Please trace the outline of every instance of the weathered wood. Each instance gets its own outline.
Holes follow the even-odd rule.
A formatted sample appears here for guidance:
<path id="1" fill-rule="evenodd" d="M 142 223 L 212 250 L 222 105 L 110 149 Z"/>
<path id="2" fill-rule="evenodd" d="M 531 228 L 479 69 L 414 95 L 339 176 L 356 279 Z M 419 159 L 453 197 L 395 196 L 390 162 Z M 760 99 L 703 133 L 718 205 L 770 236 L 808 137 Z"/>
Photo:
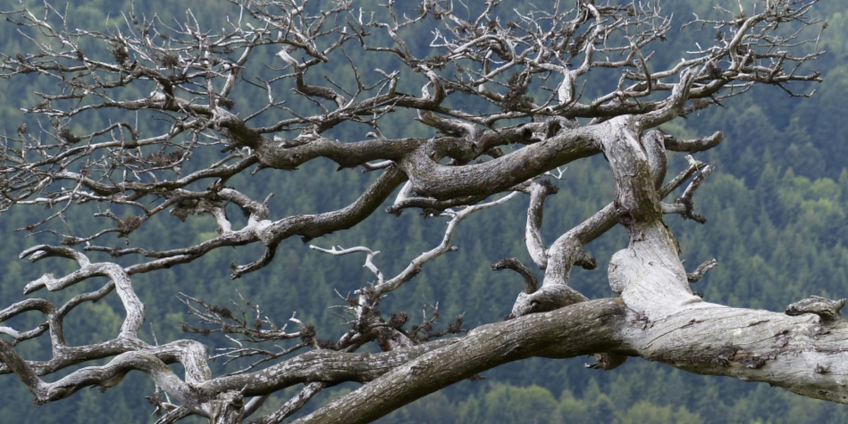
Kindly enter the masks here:
<path id="1" fill-rule="evenodd" d="M 145 21 L 144 29 L 176 37 L 163 45 L 138 35 L 138 22 L 123 31 L 76 30 L 61 14 L 54 23 L 29 9 L 4 13 L 34 44 L 32 52 L 2 56 L 0 78 L 34 74 L 57 80 L 60 94 L 36 93 L 43 102 L 25 110 L 55 124 L 54 133 L 36 137 L 23 127 L 3 146 L 0 174 L 0 213 L 13 207 L 66 205 L 59 211 L 25 227 L 33 232 L 65 218 L 66 209 L 96 202 L 107 225 L 87 235 L 59 234 L 62 246 L 39 245 L 21 253 L 33 261 L 56 256 L 74 261 L 79 269 L 61 277 L 48 274 L 25 285 L 24 293 L 64 289 L 100 275 L 111 281 L 60 305 L 36 298 L 21 300 L 0 311 L 0 323 L 34 310 L 46 320 L 33 329 L 0 328 L 13 342 L 0 341 L 0 373 L 14 373 L 40 404 L 65 398 L 85 387 L 112 388 L 130 371 L 142 371 L 178 404 L 155 400 L 165 423 L 196 414 L 218 424 L 241 423 L 273 393 L 302 384 L 304 389 L 261 421 L 279 423 L 326 387 L 351 380 L 363 385 L 300 419 L 298 423 L 366 423 L 423 396 L 494 367 L 533 356 L 559 358 L 596 354 L 596 368 L 611 370 L 633 355 L 693 372 L 766 382 L 811 397 L 848 404 L 846 323 L 838 314 L 845 301 L 812 298 L 790 305 L 784 313 L 732 308 L 705 302 L 689 288 L 709 267 L 686 274 L 675 237 L 662 221 L 669 212 L 702 222 L 692 197 L 712 168 L 689 157 L 689 167 L 666 183 L 667 151 L 707 151 L 720 143 L 722 134 L 684 141 L 658 131 L 658 126 L 765 83 L 786 89 L 789 82 L 819 81 L 819 73 L 798 71 L 822 52 L 786 53 L 804 48 L 803 31 L 777 35 L 779 22 L 814 25 L 806 16 L 816 0 L 773 8 L 754 6 L 750 13 L 706 22 L 696 17 L 691 26 L 715 26 L 727 37 L 665 69 L 655 69 L 646 50 L 666 39 L 672 21 L 653 3 L 611 7 L 581 1 L 572 9 L 499 19 L 495 1 L 473 19 L 443 7 L 443 2 L 424 0 L 416 16 L 400 13 L 387 1 L 388 14 L 354 13 L 350 2 L 337 2 L 317 15 L 302 5 L 271 13 L 261 0 L 243 0 L 225 32 L 214 37 L 193 18 L 172 28 L 156 28 L 160 21 Z M 390 214 L 413 208 L 450 218 L 440 243 L 411 260 L 396 276 L 385 276 L 374 259 L 379 252 L 365 247 L 313 249 L 330 255 L 365 254 L 365 265 L 376 277 L 345 298 L 351 325 L 336 341 L 318 340 L 315 329 L 292 316 L 296 332 L 275 325 L 257 309 L 255 321 L 184 295 L 190 313 L 217 331 L 254 341 L 283 340 L 293 344 L 275 353 L 240 347 L 220 355 L 231 359 L 265 355 L 239 374 L 212 376 L 206 345 L 187 339 L 151 345 L 136 337 L 144 319 L 144 306 L 135 293 L 130 277 L 197 260 L 215 249 L 254 244 L 265 250 L 257 260 L 233 266 L 233 279 L 268 266 L 283 240 L 299 236 L 305 241 L 353 227 L 375 213 L 398 190 Z M 379 310 L 383 297 L 413 280 L 433 260 L 456 249 L 451 240 L 459 224 L 473 213 L 509 202 L 524 193 L 529 195 L 525 233 L 526 251 L 544 275 L 539 288 L 537 276 L 515 260 L 500 265 L 518 271 L 525 284 L 512 307 L 510 319 L 465 331 L 461 318 L 442 332 L 431 331 L 435 313 L 416 329 L 404 329 L 410 314 L 400 311 L 387 318 Z M 353 203 L 334 211 L 274 218 L 267 197 L 261 202 L 226 184 L 261 167 L 289 171 L 321 157 L 343 168 L 361 167 L 381 173 Z M 601 153 L 607 160 L 617 189 L 611 203 L 546 245 L 542 233 L 545 199 L 558 190 L 544 179 L 572 162 Z M 193 214 L 210 214 L 220 234 L 206 241 L 161 251 L 109 244 L 108 233 L 125 237 L 148 228 L 148 220 L 167 211 L 183 220 Z M 82 346 L 67 346 L 64 319 L 81 304 L 101 299 L 115 291 L 127 315 L 115 339 Z M 596 268 L 586 245 L 617 225 L 626 228 L 630 242 L 612 256 L 607 270 L 610 287 L 620 298 L 590 300 L 568 285 L 572 267 Z M 254 52 L 270 48 L 284 72 L 266 85 L 267 99 L 240 112 L 229 98 Z M 162 134 L 140 134 L 137 117 L 73 134 L 68 127 L 103 109 L 125 111 L 152 110 L 174 118 Z M 356 84 L 350 87 L 308 78 L 344 48 Z M 399 29 L 435 23 L 429 47 L 439 54 L 420 58 L 399 35 Z M 389 117 L 415 117 L 428 131 L 410 138 L 386 138 L 379 126 Z M 28 361 L 15 351 L 15 344 L 47 333 L 53 354 L 47 361 Z M 404 72 L 375 69 L 367 79 L 357 67 L 357 55 L 388 55 Z M 210 147 L 226 154 L 184 175 L 181 166 L 198 149 Z M 620 83 L 612 89 L 593 86 L 588 73 L 598 67 L 621 70 Z M 316 105 L 315 112 L 290 111 L 277 94 L 293 90 Z M 400 75 L 421 74 L 423 85 L 418 96 L 397 92 Z M 90 261 L 84 250 L 142 259 L 131 265 Z M 81 40 L 106 43 L 113 59 L 89 57 L 78 44 Z M 157 86 L 148 96 L 124 98 L 138 83 Z M 240 227 L 228 218 L 227 207 L 239 208 L 247 219 Z M 373 43 L 370 33 L 384 31 L 394 44 Z M 486 113 L 466 110 L 470 100 L 492 106 Z M 682 196 L 667 204 L 662 200 L 691 180 Z M 327 135 L 346 122 L 344 141 Z M 384 352 L 364 353 L 359 350 L 372 341 Z M 67 374 L 52 383 L 44 377 L 60 370 Z M 179 376 L 168 367 L 179 362 L 186 372 Z M 105 358 L 103 365 L 69 368 Z M 112 208 L 133 213 L 118 217 Z"/>

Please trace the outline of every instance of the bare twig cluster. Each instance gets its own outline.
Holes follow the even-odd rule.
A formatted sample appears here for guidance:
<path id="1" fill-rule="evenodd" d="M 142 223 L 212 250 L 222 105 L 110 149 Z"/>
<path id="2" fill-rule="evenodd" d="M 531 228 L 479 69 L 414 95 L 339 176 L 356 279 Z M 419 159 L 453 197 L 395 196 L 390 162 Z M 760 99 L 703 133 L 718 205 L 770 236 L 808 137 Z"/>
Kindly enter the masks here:
<path id="1" fill-rule="evenodd" d="M 611 369 L 633 354 L 702 372 L 742 375 L 719 367 L 708 356 L 720 343 L 691 343 L 698 356 L 671 342 L 700 339 L 694 335 L 661 342 L 672 331 L 695 332 L 706 318 L 678 323 L 694 310 L 743 315 L 703 303 L 689 288 L 673 236 L 661 221 L 666 212 L 703 222 L 691 198 L 711 168 L 691 158 L 687 169 L 666 183 L 667 151 L 694 152 L 715 148 L 722 135 L 684 141 L 657 130 L 659 125 L 718 104 L 759 84 L 789 89 L 788 83 L 820 80 L 807 64 L 819 56 L 814 22 L 807 15 L 817 1 L 759 0 L 739 14 L 719 8 L 717 18 L 696 17 L 680 31 L 707 28 L 716 34 L 713 44 L 697 47 L 675 63 L 658 63 L 652 52 L 674 31 L 672 19 L 657 4 L 554 0 L 544 7 L 528 5 L 512 9 L 495 0 L 469 6 L 460 1 L 424 0 L 410 11 L 389 0 L 377 10 L 362 10 L 349 0 L 334 1 L 322 11 L 307 0 L 230 0 L 232 11 L 224 28 L 211 29 L 189 12 L 175 23 L 126 11 L 119 26 L 105 30 L 78 29 L 54 6 L 3 13 L 30 43 L 28 52 L 0 54 L 0 78 L 35 74 L 55 83 L 55 91 L 35 93 L 41 101 L 23 110 L 38 117 L 38 127 L 24 124 L 0 142 L 0 211 L 31 205 L 49 210 L 23 230 L 55 233 L 61 246 L 37 246 L 21 254 L 34 260 L 54 255 L 74 260 L 80 269 L 60 278 L 47 275 L 26 285 L 25 292 L 62 289 L 95 276 L 108 276 L 110 283 L 58 306 L 33 297 L 0 310 L 0 322 L 34 309 L 45 315 L 46 323 L 29 330 L 0 327 L 14 342 L 0 341 L 1 372 L 14 372 L 42 403 L 61 399 L 86 386 L 112 387 L 130 370 L 145 371 L 171 400 L 151 396 L 163 424 L 197 414 L 217 423 L 242 422 L 274 392 L 302 383 L 303 389 L 260 423 L 280 422 L 301 408 L 322 389 L 346 380 L 368 383 L 298 422 L 367 422 L 413 399 L 503 363 L 535 355 L 557 357 L 602 353 L 601 368 Z M 441 243 L 416 257 L 396 276 L 385 276 L 368 246 L 312 248 L 330 255 L 363 254 L 374 279 L 346 298 L 350 328 L 335 341 L 318 338 L 312 327 L 291 316 L 295 329 L 277 325 L 257 305 L 242 299 L 233 311 L 184 294 L 181 299 L 201 324 L 185 324 L 186 331 L 204 334 L 221 333 L 234 344 L 211 357 L 253 361 L 229 375 L 211 376 L 205 345 L 186 340 L 151 346 L 136 337 L 145 312 L 131 285 L 131 276 L 191 262 L 218 248 L 259 244 L 265 252 L 249 264 L 233 264 L 233 279 L 268 266 L 282 241 L 298 235 L 305 241 L 352 227 L 376 212 L 394 195 L 386 212 L 397 214 L 411 207 L 448 220 Z M 416 277 L 430 261 L 455 249 L 450 240 L 460 222 L 479 210 L 499 206 L 523 194 L 529 195 L 525 242 L 532 262 L 545 273 L 541 281 L 517 259 L 502 260 L 496 268 L 519 271 L 525 283 L 507 321 L 473 329 L 464 337 L 438 339 L 444 335 L 465 333 L 461 317 L 442 331 L 435 330 L 438 307 L 411 329 L 406 311 L 384 316 L 378 309 L 381 299 Z M 237 175 L 292 169 L 318 158 L 380 174 L 352 204 L 330 212 L 275 217 L 269 192 L 255 199 L 231 182 Z M 617 191 L 610 204 L 548 244 L 542 239 L 544 203 L 558 189 L 544 177 L 579 159 L 603 153 L 612 168 Z M 632 245 L 613 256 L 609 282 L 621 299 L 591 301 L 567 285 L 572 266 L 596 267 L 584 246 L 620 223 L 627 229 Z M 128 314 L 117 338 L 97 345 L 66 346 L 63 318 L 81 303 L 98 300 L 116 290 Z M 211 215 L 219 233 L 206 241 L 174 247 L 116 245 L 110 234 L 128 239 L 166 211 L 185 221 L 195 215 Z M 773 373 L 745 377 L 775 382 L 803 394 L 845 401 L 839 390 Z M 47 334 L 53 344 L 53 358 L 47 362 L 27 361 L 14 351 L 14 343 Z M 65 220 L 71 209 L 83 209 L 92 204 L 103 227 L 83 235 Z M 386 131 L 389 115 L 418 124 L 419 136 L 396 137 Z M 76 364 L 111 357 L 107 365 L 81 368 L 50 384 L 41 377 Z M 133 258 L 135 264 L 92 263 L 84 252 L 105 252 L 116 258 Z M 376 57 L 395 68 L 365 70 L 362 57 Z M 782 329 L 798 324 L 802 318 L 768 318 Z M 691 180 L 683 195 L 669 204 L 661 201 Z M 741 346 L 723 361 L 724 365 L 743 360 Z M 359 353 L 359 349 L 376 341 L 383 353 Z M 167 365 L 177 361 L 185 367 L 185 376 L 177 376 Z M 230 219 L 227 207 L 241 209 L 244 220 Z M 252 92 L 250 105 L 237 102 L 240 91 Z M 409 38 L 409 34 L 428 34 L 425 44 Z M 341 67 L 352 77 L 342 80 L 332 69 Z M 709 266 L 699 268 L 689 279 L 697 280 Z M 253 342 L 281 343 L 269 350 Z"/>

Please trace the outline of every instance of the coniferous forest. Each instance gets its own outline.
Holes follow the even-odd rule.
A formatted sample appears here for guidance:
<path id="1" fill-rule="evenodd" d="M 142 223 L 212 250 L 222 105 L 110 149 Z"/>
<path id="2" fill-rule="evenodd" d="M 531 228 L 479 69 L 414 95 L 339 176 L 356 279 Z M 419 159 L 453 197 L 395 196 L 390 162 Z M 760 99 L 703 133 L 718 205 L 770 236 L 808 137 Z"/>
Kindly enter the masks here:
<path id="1" fill-rule="evenodd" d="M 805 88 L 810 98 L 796 98 L 766 86 L 662 127 L 667 133 L 692 138 L 723 131 L 723 144 L 698 158 L 717 168 L 695 197 L 699 212 L 709 220 L 701 225 L 675 217 L 666 218 L 689 265 L 715 258 L 719 265 L 692 287 L 708 300 L 733 306 L 781 311 L 791 303 L 814 294 L 835 299 L 848 296 L 848 112 L 843 94 L 848 90 L 848 17 L 840 1 L 818 3 L 813 16 L 828 21 L 817 45 L 827 53 L 812 64 L 824 80 Z M 505 365 L 419 400 L 381 419 L 380 423 L 622 423 L 732 423 L 848 423 L 848 406 L 809 399 L 763 384 L 688 373 L 635 358 L 613 371 L 587 370 L 588 358 L 564 360 L 530 359 Z M 397 274 L 415 256 L 441 242 L 445 221 L 408 211 L 398 216 L 377 213 L 356 227 L 310 241 L 288 240 L 280 245 L 274 262 L 262 270 L 232 281 L 230 263 L 245 263 L 260 254 L 258 248 L 217 250 L 192 263 L 133 278 L 134 288 L 147 307 L 143 338 L 163 342 L 182 337 L 197 338 L 223 348 L 233 345 L 221 335 L 182 334 L 196 323 L 179 297 L 181 293 L 211 303 L 247 308 L 256 303 L 277 322 L 284 322 L 292 315 L 331 336 L 344 331 L 344 317 L 327 303 L 345 304 L 343 298 L 373 276 L 356 257 L 322 255 L 308 246 L 363 245 L 382 252 L 375 260 L 385 274 Z M 460 315 L 468 327 L 504 319 L 519 288 L 514 278 L 491 270 L 491 264 L 504 257 L 528 257 L 523 241 L 527 198 L 495 211 L 482 211 L 462 223 L 453 242 L 459 249 L 429 265 L 414 281 L 386 300 L 385 309 L 407 311 L 414 322 L 435 310 L 448 322 Z M 32 395 L 11 375 L 0 376 L 4 402 L 0 404 L 1 421 L 27 423 L 154 422 L 153 407 L 144 399 L 155 391 L 152 383 L 142 375 L 130 374 L 124 383 L 105 391 L 87 390 L 63 401 L 30 407 Z M 312 161 L 294 173 L 258 174 L 243 184 L 257 199 L 273 193 L 268 207 L 280 216 L 333 210 L 351 203 L 376 176 L 353 169 L 338 170 L 334 163 Z M 122 24 L 122 11 L 157 17 L 167 25 L 187 17 L 221 27 L 238 8 L 226 0 L 171 1 L 71 0 L 46 13 L 67 13 L 69 24 L 103 32 Z M 550 241 L 612 200 L 614 187 L 602 156 L 568 165 L 556 183 L 561 191 L 547 201 L 545 235 Z M 33 211 L 13 208 L 0 215 L 4 243 L 0 244 L 0 297 L 5 305 L 20 299 L 23 285 L 47 272 L 63 274 L 72 269 L 52 269 L 57 263 L 29 263 L 17 257 L 26 247 L 50 241 L 50 233 L 20 231 L 33 220 Z M 0 81 L 0 135 L 13 135 L 24 122 L 31 133 L 49 125 L 24 112 L 51 81 L 34 77 Z M 180 240 L 204 240 L 216 235 L 212 216 L 190 216 L 182 224 L 175 216 L 149 223 L 148 231 L 128 239 L 126 243 L 165 247 L 184 244 Z M 105 298 L 67 320 L 70 343 L 110 338 L 121 325 L 124 313 L 118 300 Z M 605 262 L 626 240 L 626 233 L 613 234 L 586 246 L 599 261 L 596 271 L 574 270 L 570 284 L 589 298 L 611 297 Z M 732 10 L 737 0 L 658 2 L 682 22 L 691 14 L 708 15 L 716 3 Z M 699 41 L 675 30 L 651 60 L 661 63 L 677 62 Z M 0 53 L 12 56 L 30 46 L 12 22 L 0 22 Z M 380 130 L 393 136 L 412 136 L 423 129 L 410 117 L 400 116 Z M 27 357 L 49 357 L 49 344 L 35 340 L 15 347 Z M 91 212 L 69 215 L 74 228 L 95 227 Z M 257 93 L 232 92 L 234 104 L 249 104 Z M 669 154 L 670 167 L 680 169 L 687 165 L 682 153 Z M 15 318 L 37 326 L 40 315 Z M 340 66 L 335 81 L 353 78 Z M 421 87 L 412 82 L 397 89 L 413 92 Z M 332 392 L 352 391 L 355 385 L 341 384 Z M 244 365 L 212 362 L 220 370 Z M 374 7 L 378 0 L 360 0 L 363 8 Z M 427 48 L 428 34 L 423 34 L 420 48 Z M 56 293 L 67 298 L 83 290 Z M 293 96 L 289 107 L 296 110 L 299 99 Z M 273 396 L 264 408 L 276 408 Z M 39 2 L 25 1 L 35 10 Z M 274 72 L 270 66 L 256 73 Z M 146 125 L 162 125 L 153 118 Z"/>

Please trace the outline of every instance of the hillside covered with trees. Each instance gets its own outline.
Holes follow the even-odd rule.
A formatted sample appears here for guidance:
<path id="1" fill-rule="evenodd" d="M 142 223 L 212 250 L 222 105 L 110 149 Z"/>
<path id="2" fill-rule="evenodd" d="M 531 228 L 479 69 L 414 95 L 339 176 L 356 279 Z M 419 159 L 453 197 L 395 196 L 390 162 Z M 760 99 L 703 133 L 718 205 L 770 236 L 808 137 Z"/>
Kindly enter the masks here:
<path id="1" fill-rule="evenodd" d="M 781 312 L 790 304 L 814 294 L 837 300 L 848 295 L 848 132 L 841 95 L 848 90 L 848 18 L 838 2 L 821 2 L 809 14 L 828 23 L 815 45 L 826 53 L 809 65 L 822 75 L 823 83 L 788 84 L 797 93 L 815 93 L 809 98 L 794 97 L 775 87 L 761 87 L 664 125 L 661 130 L 682 139 L 723 132 L 720 146 L 693 156 L 716 168 L 694 197 L 698 213 L 709 219 L 703 226 L 676 216 L 665 219 L 678 241 L 688 269 L 714 257 L 719 264 L 692 287 L 711 303 Z M 533 358 L 504 365 L 417 401 L 379 420 L 383 423 L 563 423 L 576 422 L 639 423 L 848 423 L 846 406 L 809 399 L 760 383 L 748 383 L 725 377 L 699 376 L 634 357 L 610 372 L 585 368 L 594 357 L 563 359 Z M 398 275 L 417 256 L 442 242 L 446 220 L 409 210 L 397 214 L 377 213 L 353 228 L 304 242 L 298 237 L 281 241 L 273 263 L 233 280 L 231 264 L 246 264 L 263 255 L 261 245 L 215 250 L 192 262 L 133 277 L 133 287 L 145 305 L 146 321 L 138 336 L 153 344 L 187 337 L 228 349 L 236 345 L 219 333 L 203 334 L 203 323 L 190 313 L 191 298 L 245 312 L 252 322 L 257 304 L 270 321 L 283 325 L 292 315 L 328 337 L 344 332 L 346 297 L 375 277 L 358 256 L 329 256 L 309 247 L 366 246 L 381 253 L 373 259 L 384 275 Z M 504 320 L 521 288 L 513 272 L 493 272 L 491 264 L 510 256 L 532 264 L 524 240 L 528 199 L 527 195 L 495 210 L 483 210 L 464 221 L 451 240 L 457 250 L 439 258 L 380 304 L 384 311 L 406 311 L 410 323 L 424 324 L 437 313 L 439 331 L 459 317 L 463 329 Z M 333 211 L 349 205 L 379 177 L 321 159 L 299 165 L 297 172 L 237 175 L 230 182 L 255 199 L 267 198 L 267 208 L 279 216 Z M 120 417 L 120 422 L 155 422 L 154 407 L 143 399 L 154 395 L 154 385 L 141 373 L 131 373 L 123 383 L 104 391 L 86 389 L 65 400 L 30 407 L 32 396 L 12 375 L 3 375 L 1 415 L 10 422 L 91 423 L 91 417 Z M 91 31 L 116 32 L 135 14 L 174 28 L 196 20 L 206 28 L 226 28 L 238 15 L 237 1 L 141 2 L 92 0 L 49 9 L 32 0 L 24 3 L 53 20 L 64 13 L 68 24 Z M 558 193 L 547 198 L 542 238 L 552 241 L 599 210 L 616 196 L 613 178 L 603 156 L 597 155 L 555 171 Z M 43 243 L 56 244 L 53 232 L 20 230 L 54 212 L 49 209 L 13 208 L 0 214 L 0 227 L 7 236 L 0 248 L 0 297 L 5 305 L 21 299 L 22 286 L 48 272 L 63 276 L 77 269 L 71 262 L 30 263 L 16 259 L 24 249 Z M 54 128 L 41 115 L 24 113 L 42 100 L 34 93 L 56 91 L 55 82 L 28 75 L 0 81 L 0 135 L 6 134 L 5 149 L 14 135 L 47 133 Z M 717 6 L 735 11 L 738 1 L 698 1 L 659 2 L 673 19 L 663 49 L 647 52 L 658 69 L 677 62 L 717 33 L 707 24 L 699 31 L 679 31 L 692 16 L 715 16 Z M 214 216 L 171 216 L 145 223 L 146 232 L 111 238 L 112 242 L 163 250 L 213 239 L 218 235 Z M 82 344 L 111 338 L 120 330 L 126 312 L 114 295 L 83 306 L 65 321 L 70 344 Z M 610 257 L 629 240 L 621 227 L 585 247 L 598 262 L 595 270 L 574 269 L 568 284 L 591 299 L 612 297 L 606 272 Z M 32 51 L 12 16 L 0 25 L 0 50 L 6 60 Z M 399 112 L 379 126 L 384 137 L 418 137 L 428 129 L 410 113 Z M 244 79 L 273 79 L 287 60 L 264 51 Z M 88 211 L 70 210 L 66 219 L 75 235 L 95 231 L 101 221 Z M 50 359 L 50 340 L 31 339 L 14 347 L 25 358 Z M 112 111 L 104 111 L 97 122 L 69 122 L 67 134 L 84 134 L 117 120 Z M 227 101 L 248 111 L 264 92 L 261 87 L 232 92 Z M 270 123 L 292 110 L 321 109 L 302 96 L 290 95 L 278 116 L 260 117 Z M 248 366 L 250 359 L 227 362 L 224 350 L 211 351 L 214 374 Z M 319 77 L 344 87 L 356 84 L 348 67 L 340 66 Z M 138 113 L 139 127 L 156 131 L 172 124 L 154 114 Z M 402 34 L 416 52 L 429 50 L 433 34 Z M 2 325 L 31 328 L 43 322 L 41 314 L 26 314 Z M 267 400 L 261 410 L 269 414 L 297 392 L 290 389 Z M 114 55 L 107 47 L 86 38 L 82 49 L 95 57 Z M 686 168 L 685 153 L 669 153 L 669 176 Z M 92 289 L 74 287 L 48 295 L 58 303 Z M 399 79 L 397 91 L 419 94 L 420 78 Z M 362 72 L 391 74 L 393 63 L 367 63 Z M 326 401 L 360 386 L 346 383 L 325 390 Z M 144 97 L 156 86 L 127 86 L 122 95 Z M 183 175 L 205 162 L 201 153 L 180 165 Z M 617 76 L 598 73 L 599 87 L 615 87 Z M 340 126 L 327 135 L 342 138 L 359 128 Z M 355 8 L 378 10 L 378 0 L 360 0 Z M 236 223 L 248 222 L 232 207 L 226 213 Z M 541 98 L 552 94 L 531 86 L 527 95 Z M 485 109 L 486 104 L 453 105 L 461 110 Z M 322 403 L 300 410 L 299 416 L 312 412 Z M 131 265 L 131 258 L 119 258 L 122 267 Z M 504 1 L 500 8 L 507 9 L 518 1 Z"/>

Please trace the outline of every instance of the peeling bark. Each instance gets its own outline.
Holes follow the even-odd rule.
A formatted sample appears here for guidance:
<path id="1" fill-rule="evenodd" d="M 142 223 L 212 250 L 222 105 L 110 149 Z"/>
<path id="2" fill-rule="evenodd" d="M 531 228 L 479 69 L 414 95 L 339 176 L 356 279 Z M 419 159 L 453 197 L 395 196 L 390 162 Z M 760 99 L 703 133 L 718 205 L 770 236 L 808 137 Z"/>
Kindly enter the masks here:
<path id="1" fill-rule="evenodd" d="M 663 70 L 650 63 L 649 50 L 666 38 L 672 21 L 654 4 L 615 6 L 581 2 L 575 8 L 500 19 L 498 2 L 486 2 L 482 14 L 469 21 L 437 1 L 422 1 L 417 17 L 399 13 L 389 1 L 385 22 L 339 1 L 316 15 L 294 2 L 274 14 L 259 0 L 244 0 L 219 39 L 197 36 L 210 32 L 191 19 L 169 29 L 146 17 L 125 31 L 62 30 L 72 27 L 60 13 L 55 23 L 28 9 L 1 13 L 39 41 L 28 54 L 4 55 L 0 77 L 13 78 L 34 73 L 59 83 L 58 94 L 40 93 L 41 103 L 25 110 L 55 123 L 54 133 L 44 139 L 33 137 L 24 124 L 0 153 L 0 211 L 29 206 L 48 207 L 52 214 L 23 228 L 38 232 L 66 219 L 67 210 L 95 203 L 104 227 L 85 235 L 56 231 L 61 246 L 36 245 L 20 255 L 33 261 L 53 256 L 74 261 L 79 269 L 59 277 L 48 274 L 24 285 L 24 294 L 61 290 L 101 275 L 111 281 L 58 305 L 37 297 L 20 300 L 0 311 L 0 323 L 32 310 L 45 316 L 35 329 L 0 328 L 13 341 L 0 341 L 0 373 L 14 373 L 40 404 L 63 399 L 85 387 L 113 388 L 132 370 L 144 372 L 176 405 L 151 397 L 165 424 L 196 414 L 220 424 L 242 423 L 272 394 L 297 385 L 302 390 L 259 422 L 280 422 L 304 406 L 323 389 L 345 381 L 363 384 L 295 422 L 299 423 L 362 423 L 374 420 L 418 398 L 502 364 L 535 356 L 561 358 L 595 354 L 598 368 L 612 370 L 633 355 L 693 372 L 766 382 L 811 397 L 848 404 L 846 323 L 838 313 L 846 301 L 811 298 L 790 305 L 784 313 L 732 308 L 705 302 L 689 287 L 716 263 L 710 261 L 687 275 L 676 240 L 663 221 L 663 214 L 678 214 L 701 223 L 692 198 L 712 169 L 688 156 L 689 167 L 666 182 L 668 151 L 701 152 L 718 146 L 723 135 L 681 141 L 656 127 L 746 92 L 753 86 L 819 81 L 819 73 L 798 71 L 823 52 L 794 55 L 809 42 L 777 28 L 783 21 L 809 27 L 817 24 L 806 16 L 817 0 L 793 3 L 782 9 L 754 7 L 751 14 L 690 22 L 683 27 L 710 25 L 729 36 Z M 344 299 L 351 320 L 346 331 L 334 340 L 318 339 L 315 329 L 292 314 L 295 332 L 275 324 L 252 303 L 257 318 L 236 317 L 231 310 L 181 294 L 191 314 L 217 331 L 255 341 L 287 342 L 277 353 L 242 345 L 217 356 L 229 359 L 261 358 L 231 375 L 212 376 L 206 345 L 188 339 L 150 346 L 136 336 L 144 320 L 144 306 L 133 290 L 132 276 L 191 262 L 221 247 L 260 246 L 265 252 L 253 262 L 233 266 L 233 279 L 269 265 L 282 241 L 299 235 L 305 242 L 359 225 L 398 190 L 389 214 L 413 208 L 448 218 L 441 242 L 411 260 L 397 275 L 385 275 L 375 258 L 379 252 L 364 246 L 311 248 L 329 255 L 365 254 L 365 265 L 376 277 Z M 456 249 L 451 240 L 458 225 L 473 213 L 509 202 L 529 194 L 524 242 L 531 260 L 545 274 L 541 280 L 516 258 L 502 260 L 494 268 L 515 270 L 524 284 L 506 321 L 465 329 L 461 316 L 443 330 L 436 330 L 437 309 L 411 329 L 405 311 L 382 316 L 381 299 L 413 280 L 435 259 Z M 339 210 L 271 219 L 270 194 L 258 201 L 229 183 L 250 172 L 291 171 L 322 157 L 340 166 L 382 172 L 355 201 Z M 561 166 L 600 153 L 607 159 L 617 192 L 609 204 L 547 245 L 541 236 L 546 198 L 556 193 Z M 212 216 L 219 234 L 208 241 L 166 250 L 111 245 L 108 234 L 128 238 L 166 211 L 183 220 L 200 213 Z M 96 344 L 67 346 L 63 321 L 83 303 L 101 299 L 115 291 L 127 315 L 116 338 Z M 630 243 L 612 256 L 607 272 L 614 299 L 589 299 L 568 285 L 572 267 L 596 268 L 586 246 L 618 224 L 626 228 Z M 232 111 L 229 96 L 255 51 L 272 48 L 284 72 L 266 85 L 267 103 L 248 113 Z M 146 134 L 131 118 L 75 135 L 68 129 L 103 110 L 153 110 L 174 120 L 162 134 Z M 390 55 L 406 72 L 424 75 L 420 97 L 397 92 L 400 71 L 374 70 L 376 82 L 361 78 L 356 55 Z M 347 57 L 356 85 L 314 82 L 306 78 L 342 53 L 342 48 L 359 49 Z M 379 126 L 400 110 L 411 113 L 424 130 L 420 137 L 388 138 Z M 595 98 L 583 98 L 590 70 L 600 67 L 621 70 L 619 85 Z M 399 35 L 402 28 L 436 24 L 429 48 L 439 54 L 419 57 Z M 17 354 L 15 344 L 47 334 L 53 350 L 49 361 L 29 361 Z M 204 147 L 224 153 L 184 176 L 182 164 Z M 314 112 L 291 111 L 275 94 L 292 91 L 315 104 Z M 87 56 L 77 43 L 81 40 L 107 43 L 114 61 Z M 137 263 L 91 262 L 86 250 L 137 259 Z M 172 34 L 173 48 L 133 34 L 154 30 Z M 157 83 L 157 90 L 141 98 L 121 97 L 139 84 Z M 240 209 L 248 219 L 240 229 L 226 215 L 227 205 Z M 493 112 L 475 113 L 450 105 L 484 102 Z M 386 47 L 368 36 L 383 31 L 393 42 Z M 528 87 L 542 87 L 549 98 L 528 95 Z M 347 122 L 344 141 L 328 135 Z M 672 202 L 662 200 L 686 184 L 683 194 Z M 69 372 L 52 383 L 44 377 L 61 370 Z M 186 372 L 178 376 L 167 365 L 179 362 Z M 69 367 L 105 359 L 101 366 Z M 372 342 L 384 352 L 361 351 Z M 111 210 L 133 210 L 122 218 Z"/>

